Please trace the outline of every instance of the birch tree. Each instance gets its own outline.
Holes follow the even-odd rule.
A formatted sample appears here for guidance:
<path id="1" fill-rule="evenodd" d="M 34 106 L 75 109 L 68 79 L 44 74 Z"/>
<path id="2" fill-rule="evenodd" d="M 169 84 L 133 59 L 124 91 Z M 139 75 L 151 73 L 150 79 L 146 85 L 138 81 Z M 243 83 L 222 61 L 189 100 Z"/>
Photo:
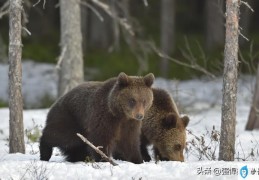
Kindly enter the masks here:
<path id="1" fill-rule="evenodd" d="M 21 90 L 22 86 L 22 67 L 21 60 L 22 50 L 21 29 L 22 31 L 21 22 L 21 13 L 23 8 L 22 5 L 22 0 L 10 0 L 9 19 L 9 108 L 10 112 L 9 129 L 9 148 L 10 146 L 9 152 L 12 153 L 20 152 L 21 153 L 25 153 L 24 137 L 23 116 L 23 103 Z"/>
<path id="2" fill-rule="evenodd" d="M 60 0 L 60 7 L 61 29 L 61 53 L 60 58 L 58 64 L 58 68 L 60 64 L 59 79 L 59 96 L 64 94 L 83 81 L 84 78 L 83 69 L 82 41 L 81 22 L 80 14 L 81 16 L 80 5 L 80 0 L 73 1 L 75 0 Z"/>
<path id="3" fill-rule="evenodd" d="M 221 132 L 219 154 L 219 160 L 232 161 L 234 160 L 235 146 L 235 138 L 236 116 L 236 111 L 237 89 L 238 62 L 238 47 L 239 25 L 239 12 L 240 0 L 226 0 L 226 34 L 225 38 L 224 61 L 223 87 L 222 111 L 221 124 Z"/>
<path id="4" fill-rule="evenodd" d="M 164 54 L 169 55 L 173 52 L 175 44 L 174 43 L 175 40 L 174 33 L 175 9 L 175 0 L 162 0 L 161 3 L 161 37 L 160 42 L 161 46 L 161 50 Z M 162 76 L 167 77 L 168 73 L 168 68 L 169 62 L 168 64 L 168 59 L 164 58 L 161 58 L 160 73 L 161 71 Z"/>

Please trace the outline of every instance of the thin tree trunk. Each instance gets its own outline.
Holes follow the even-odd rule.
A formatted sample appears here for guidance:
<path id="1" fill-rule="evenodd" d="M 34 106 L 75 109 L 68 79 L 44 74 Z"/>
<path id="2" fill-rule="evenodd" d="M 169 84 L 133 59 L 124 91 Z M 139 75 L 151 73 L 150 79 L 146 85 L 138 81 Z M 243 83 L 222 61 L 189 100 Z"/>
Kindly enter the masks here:
<path id="1" fill-rule="evenodd" d="M 239 26 L 239 12 L 240 0 L 226 0 L 226 34 L 224 56 L 224 63 L 223 86 L 223 93 L 222 108 L 221 131 L 220 143 L 219 156 L 219 160 L 232 161 L 234 160 L 235 146 L 235 138 L 236 116 L 236 110 L 237 88 L 238 62 L 238 38 L 239 34 L 238 30 Z"/>
<path id="2" fill-rule="evenodd" d="M 59 96 L 64 94 L 76 86 L 83 81 L 84 77 L 83 70 L 83 66 L 82 43 L 82 36 L 80 22 L 81 24 L 80 11 L 80 1 L 64 0 L 60 0 L 61 27 L 61 67 L 59 75 Z"/>
<path id="3" fill-rule="evenodd" d="M 206 47 L 209 51 L 215 48 L 215 47 L 223 45 L 224 41 L 224 24 L 223 3 L 224 5 L 223 0 L 207 0 L 205 1 L 206 5 L 206 30 Z"/>
<path id="4" fill-rule="evenodd" d="M 22 0 L 10 0 L 9 23 L 9 81 L 9 108 L 10 112 L 9 129 L 9 148 L 10 146 L 9 152 L 12 153 L 20 152 L 21 153 L 25 153 L 24 137 L 23 116 L 23 103 L 21 90 L 22 86 L 22 69 L 21 58 L 22 50 L 21 31 L 22 27 L 21 26 L 21 18 L 22 4 Z"/>
<path id="5" fill-rule="evenodd" d="M 162 0 L 161 3 L 161 39 L 160 41 L 161 45 L 161 49 L 164 54 L 169 55 L 174 51 L 175 47 L 175 39 L 174 35 L 175 23 L 175 0 Z M 168 59 L 163 58 L 161 59 L 160 70 L 161 74 L 163 77 L 167 77 L 169 69 L 168 68 Z"/>
<path id="6" fill-rule="evenodd" d="M 253 99 L 253 100 L 250 111 L 248 121 L 246 125 L 246 128 L 244 129 L 248 130 L 259 129 L 259 63 L 258 63 L 256 79 L 255 88 Z"/>

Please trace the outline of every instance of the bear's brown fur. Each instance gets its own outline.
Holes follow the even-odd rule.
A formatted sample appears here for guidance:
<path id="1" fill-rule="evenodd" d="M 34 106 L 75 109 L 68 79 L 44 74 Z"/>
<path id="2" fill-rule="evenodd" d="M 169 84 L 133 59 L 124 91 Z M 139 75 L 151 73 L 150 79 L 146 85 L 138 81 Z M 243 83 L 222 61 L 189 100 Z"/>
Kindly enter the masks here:
<path id="1" fill-rule="evenodd" d="M 121 130 L 120 135 L 124 137 L 127 137 L 127 139 L 126 139 L 121 138 L 116 141 L 116 145 L 113 154 L 113 158 L 122 160 L 127 161 L 134 162 L 132 163 L 139 162 L 139 163 L 143 162 L 143 161 L 140 150 L 140 143 L 141 125 L 141 121 L 132 120 L 128 120 L 130 121 L 124 122 L 121 125 Z M 137 137 L 135 137 L 129 134 L 140 135 Z M 125 139 L 127 142 L 128 143 L 125 143 Z M 138 153 L 140 156 L 140 157 L 137 155 Z M 138 160 L 141 159 L 141 161 Z"/>
<path id="2" fill-rule="evenodd" d="M 151 86 L 154 80 L 154 74 L 149 74 L 144 77 L 127 76 L 125 73 L 120 73 L 118 77 L 109 79 L 103 82 L 86 82 L 73 89 L 69 92 L 57 100 L 51 108 L 47 116 L 46 124 L 40 141 L 40 159 L 48 161 L 51 156 L 53 147 L 58 147 L 66 157 L 67 160 L 72 162 L 85 160 L 86 156 L 88 156 L 96 161 L 100 161 L 101 157 L 92 149 L 81 141 L 80 137 L 77 137 L 76 133 L 80 133 L 96 146 L 102 146 L 104 152 L 109 156 L 112 154 L 116 140 L 121 139 L 127 144 L 127 139 L 136 139 L 137 142 L 140 135 L 138 131 L 134 131 L 124 136 L 119 132 L 124 131 L 121 127 L 122 122 L 130 122 L 135 123 L 143 119 L 146 111 L 152 106 L 153 96 Z M 132 149 L 132 158 L 134 163 L 141 163 L 142 161 L 140 151 L 137 147 Z"/>
<path id="3" fill-rule="evenodd" d="M 166 91 L 161 89 L 157 89 L 153 88 L 153 103 L 142 123 L 141 147 L 141 151 L 143 159 L 147 161 L 151 160 L 147 150 L 147 145 L 153 144 L 154 152 L 156 160 L 165 160 L 180 161 L 184 161 L 183 151 L 185 147 L 186 141 L 186 127 L 189 122 L 189 118 L 186 116 L 180 117 L 179 113 L 174 101 Z"/>

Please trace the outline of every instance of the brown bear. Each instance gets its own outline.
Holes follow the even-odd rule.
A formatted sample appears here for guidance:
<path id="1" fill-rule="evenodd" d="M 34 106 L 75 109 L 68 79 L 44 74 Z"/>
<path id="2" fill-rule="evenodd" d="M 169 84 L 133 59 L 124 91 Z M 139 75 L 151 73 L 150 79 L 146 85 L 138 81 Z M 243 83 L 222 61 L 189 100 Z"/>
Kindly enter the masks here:
<path id="1" fill-rule="evenodd" d="M 150 161 L 151 159 L 148 153 L 147 146 L 151 144 L 153 145 L 155 159 L 158 160 L 184 161 L 183 151 L 185 147 L 186 143 L 186 127 L 189 122 L 188 116 L 180 117 L 177 106 L 174 101 L 170 96 L 165 90 L 153 88 L 153 103 L 142 122 L 141 147 L 141 151 L 142 157 L 144 161 Z"/>
<path id="2" fill-rule="evenodd" d="M 111 156 L 116 140 L 122 139 L 127 146 L 127 139 L 136 139 L 137 142 L 140 136 L 139 131 L 133 131 L 123 137 L 120 132 L 124 131 L 120 125 L 124 122 L 130 122 L 135 123 L 142 120 L 146 112 L 152 106 L 153 96 L 151 86 L 154 80 L 154 75 L 151 73 L 144 77 L 128 76 L 124 73 L 120 73 L 117 77 L 109 79 L 103 82 L 86 82 L 76 87 L 56 101 L 52 106 L 47 116 L 46 124 L 40 141 L 40 159 L 47 161 L 51 158 L 53 147 L 58 147 L 65 156 L 67 161 L 73 162 L 85 160 L 87 156 L 97 162 L 102 160 L 100 156 L 90 147 L 83 143 L 81 139 L 75 133 L 80 133 L 96 146 L 102 146 L 102 149 L 106 155 Z M 140 151 L 140 147 L 135 146 L 131 151 L 132 155 L 131 158 L 134 163 L 139 163 L 143 162 Z"/>

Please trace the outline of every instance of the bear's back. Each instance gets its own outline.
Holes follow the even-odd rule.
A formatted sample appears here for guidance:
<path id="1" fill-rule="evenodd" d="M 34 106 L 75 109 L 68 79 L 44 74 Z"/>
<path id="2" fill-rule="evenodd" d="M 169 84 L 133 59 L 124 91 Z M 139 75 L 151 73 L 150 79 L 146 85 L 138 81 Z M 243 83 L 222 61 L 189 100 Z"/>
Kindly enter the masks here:
<path id="1" fill-rule="evenodd" d="M 91 109 L 96 108 L 92 106 L 95 106 L 100 105 L 103 100 L 104 96 L 108 96 L 105 94 L 108 93 L 116 81 L 116 79 L 111 79 L 103 82 L 95 81 L 93 81 L 85 82 L 79 85 L 61 97 L 52 105 L 48 114 L 47 121 L 47 123 L 51 121 L 52 122 L 59 121 L 59 119 L 69 119 L 73 119 L 77 121 L 81 124 L 87 116 L 91 115 Z M 66 116 L 71 118 L 69 118 L 61 118 L 61 116 L 63 117 Z"/>

